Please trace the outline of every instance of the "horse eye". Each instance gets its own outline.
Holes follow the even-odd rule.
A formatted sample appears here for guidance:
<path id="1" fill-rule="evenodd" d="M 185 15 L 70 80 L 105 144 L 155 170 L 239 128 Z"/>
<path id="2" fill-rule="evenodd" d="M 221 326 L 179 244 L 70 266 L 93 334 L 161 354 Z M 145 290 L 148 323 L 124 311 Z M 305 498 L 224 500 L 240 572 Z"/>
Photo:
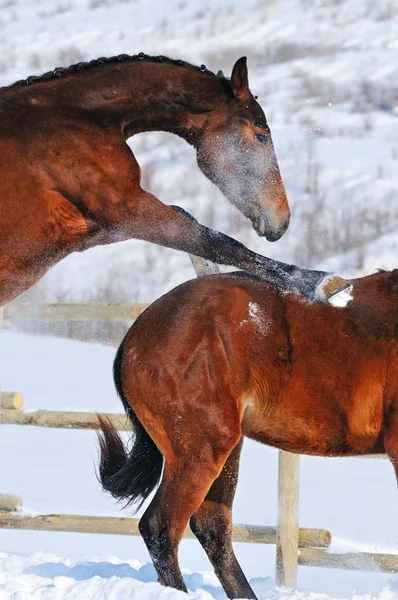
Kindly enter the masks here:
<path id="1" fill-rule="evenodd" d="M 265 145 L 267 144 L 268 140 L 268 135 L 265 133 L 261 133 L 263 134 L 256 134 L 256 137 L 258 141 Z"/>

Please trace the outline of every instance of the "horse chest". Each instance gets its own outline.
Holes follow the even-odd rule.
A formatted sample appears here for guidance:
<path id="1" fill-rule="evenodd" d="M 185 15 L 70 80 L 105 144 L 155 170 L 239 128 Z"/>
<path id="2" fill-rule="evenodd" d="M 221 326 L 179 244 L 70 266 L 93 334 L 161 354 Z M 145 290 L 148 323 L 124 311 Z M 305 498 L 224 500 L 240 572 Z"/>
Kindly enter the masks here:
<path id="1" fill-rule="evenodd" d="M 75 207 L 64 198 L 55 192 L 51 192 L 33 200 L 22 208 L 17 203 L 14 212 L 19 213 L 17 221 L 14 218 L 7 230 L 7 235 L 0 237 L 0 244 L 1 266 L 0 273 L 1 291 L 0 300 L 2 304 L 10 301 L 37 281 L 57 262 L 71 252 L 80 249 L 87 235 L 88 228 L 84 218 Z"/>

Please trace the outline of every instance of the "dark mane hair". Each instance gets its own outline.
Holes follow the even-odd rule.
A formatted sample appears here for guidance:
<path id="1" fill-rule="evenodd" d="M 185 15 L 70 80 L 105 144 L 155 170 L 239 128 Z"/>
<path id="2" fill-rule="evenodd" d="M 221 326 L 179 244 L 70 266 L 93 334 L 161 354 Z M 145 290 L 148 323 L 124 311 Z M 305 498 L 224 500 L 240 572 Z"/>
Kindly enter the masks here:
<path id="1" fill-rule="evenodd" d="M 142 61 L 163 63 L 178 66 L 184 66 L 194 70 L 198 70 L 202 72 L 215 75 L 212 71 L 208 70 L 204 64 L 196 66 L 186 61 L 173 59 L 163 55 L 155 56 L 150 56 L 141 52 L 134 55 L 121 54 L 113 57 L 103 57 L 85 62 L 79 62 L 68 67 L 58 67 L 53 70 L 40 75 L 33 75 L 7 86 L 8 89 L 16 87 L 20 87 L 48 81 L 59 78 L 72 73 L 85 70 L 99 67 L 104 65 L 115 64 L 125 62 Z M 228 88 L 227 84 L 228 80 L 224 77 L 219 77 L 224 87 Z"/>

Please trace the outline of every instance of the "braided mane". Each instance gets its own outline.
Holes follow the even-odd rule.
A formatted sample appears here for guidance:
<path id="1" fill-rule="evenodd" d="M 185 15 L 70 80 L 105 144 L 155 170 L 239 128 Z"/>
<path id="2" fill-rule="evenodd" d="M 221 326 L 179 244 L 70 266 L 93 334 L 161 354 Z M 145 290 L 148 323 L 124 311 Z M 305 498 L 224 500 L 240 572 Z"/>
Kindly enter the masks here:
<path id="1" fill-rule="evenodd" d="M 208 70 L 203 64 L 199 67 L 180 59 L 176 60 L 163 55 L 155 56 L 150 56 L 140 52 L 139 54 L 133 55 L 122 54 L 108 58 L 103 57 L 85 62 L 80 62 L 72 65 L 66 68 L 60 67 L 54 69 L 41 75 L 33 75 L 18 81 L 7 87 L 10 88 L 25 86 L 53 80 L 75 72 L 84 71 L 105 65 L 114 64 L 125 62 L 143 61 L 150 62 L 155 62 L 187 67 L 191 69 L 213 74 L 212 71 Z"/>

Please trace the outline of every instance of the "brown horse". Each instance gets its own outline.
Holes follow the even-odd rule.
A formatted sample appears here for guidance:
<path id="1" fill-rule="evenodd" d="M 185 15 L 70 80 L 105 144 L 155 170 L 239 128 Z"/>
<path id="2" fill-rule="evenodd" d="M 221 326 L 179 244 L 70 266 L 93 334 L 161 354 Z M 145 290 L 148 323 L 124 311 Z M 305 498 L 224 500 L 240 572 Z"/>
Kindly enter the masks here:
<path id="1" fill-rule="evenodd" d="M 192 253 L 218 263 L 237 266 L 313 298 L 325 299 L 347 282 L 322 272 L 303 272 L 255 254 L 233 239 L 201 225 L 186 213 L 163 204 L 140 186 L 141 170 L 126 142 L 127 138 L 144 131 L 161 130 L 179 135 L 195 148 L 200 169 L 252 223 L 258 234 L 273 242 L 282 236 L 289 224 L 290 213 L 272 142 L 270 130 L 263 111 L 249 90 L 246 59 L 242 58 L 235 63 L 230 80 L 200 67 L 162 57 L 150 57 L 141 53 L 131 57 L 126 55 L 77 64 L 65 69 L 59 68 L 40 77 L 31 77 L 0 90 L 0 172 L 2 181 L 0 195 L 0 305 L 8 302 L 35 283 L 51 266 L 70 253 L 97 245 L 135 238 Z"/>
<path id="2" fill-rule="evenodd" d="M 229 598 L 256 598 L 234 555 L 231 542 L 231 511 L 238 475 L 239 460 L 243 436 L 292 452 L 322 456 L 349 456 L 387 452 L 398 475 L 398 270 L 353 280 L 353 300 L 345 308 L 308 303 L 295 294 L 287 293 L 255 277 L 242 274 L 226 274 L 200 278 L 182 284 L 152 304 L 132 326 L 117 353 L 114 368 L 116 387 L 136 432 L 132 449 L 127 453 L 117 433 L 108 422 L 102 421 L 100 477 L 104 488 L 127 503 L 144 500 L 162 478 L 160 486 L 140 522 L 140 530 L 153 560 L 161 583 L 186 591 L 177 560 L 178 545 L 188 522 L 207 553 Z"/>

